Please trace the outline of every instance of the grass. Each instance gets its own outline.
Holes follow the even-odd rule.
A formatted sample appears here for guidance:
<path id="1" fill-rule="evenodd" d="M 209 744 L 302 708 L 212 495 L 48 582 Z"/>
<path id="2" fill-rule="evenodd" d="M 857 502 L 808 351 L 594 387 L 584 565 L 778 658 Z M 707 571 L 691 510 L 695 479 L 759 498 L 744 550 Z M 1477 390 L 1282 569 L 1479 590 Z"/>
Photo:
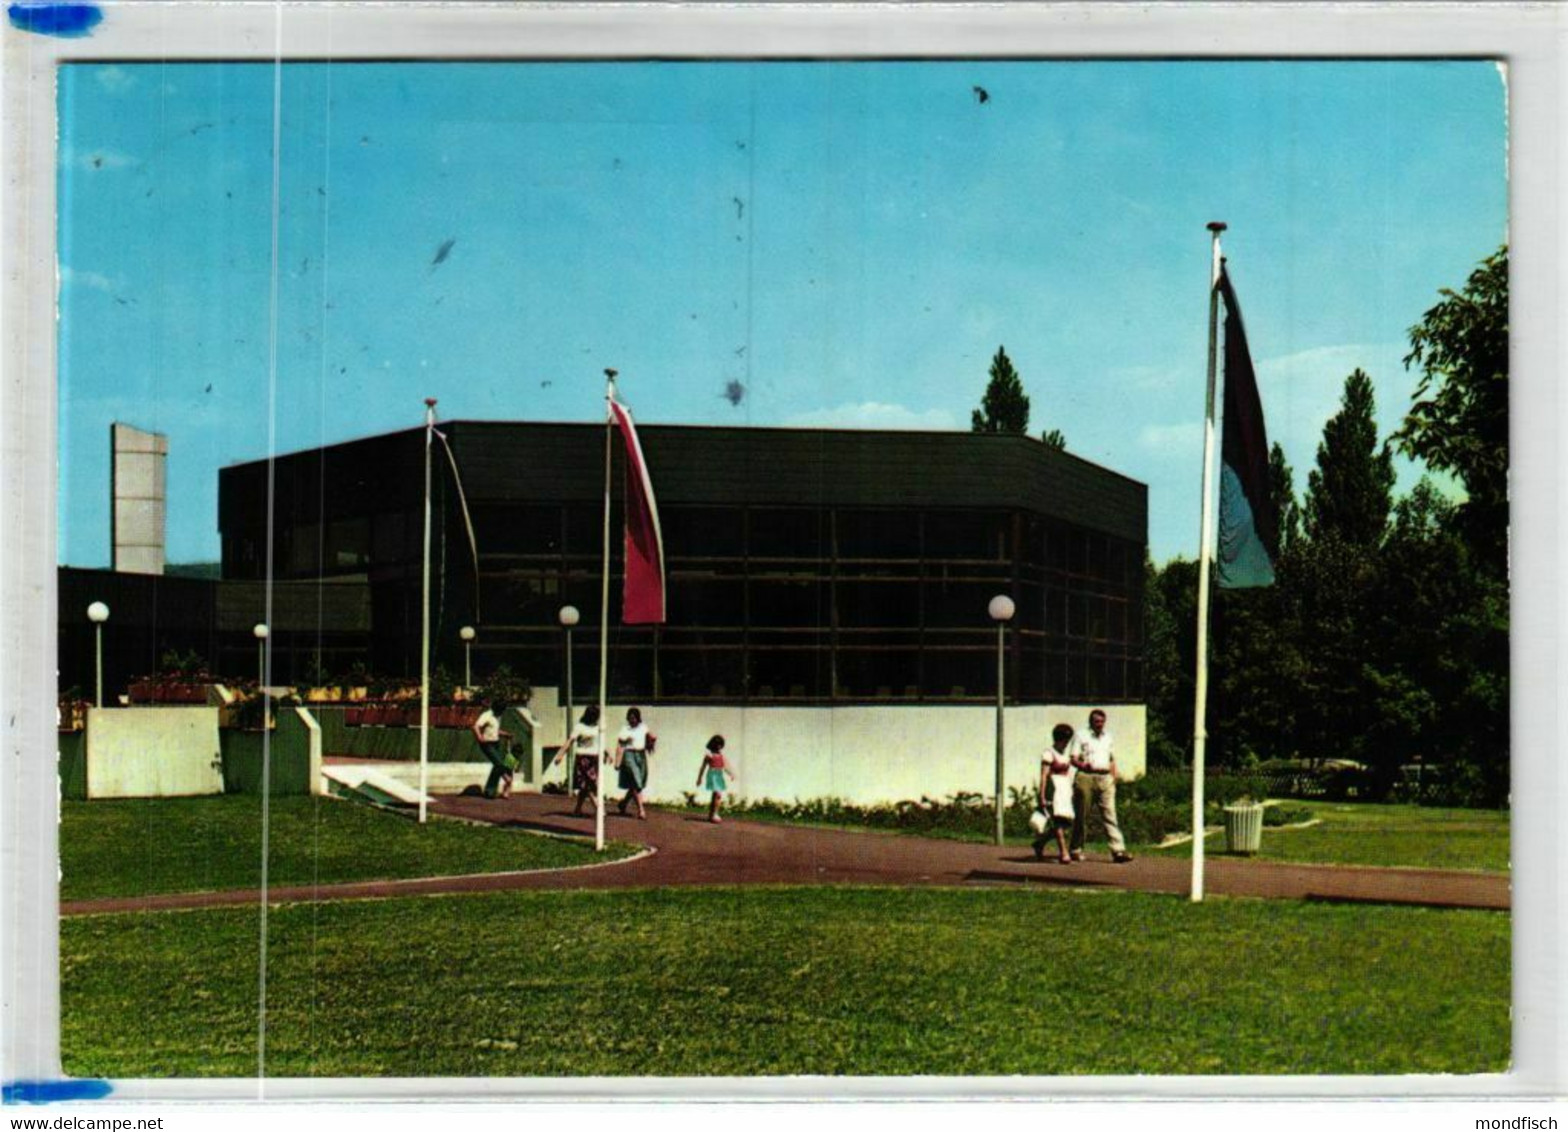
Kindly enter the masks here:
<path id="1" fill-rule="evenodd" d="M 1429 808 L 1416 806 L 1313 802 L 1307 807 L 1319 824 L 1303 828 L 1265 828 L 1258 859 L 1373 866 L 1508 871 L 1510 838 L 1509 814 L 1505 811 Z M 1224 851 L 1223 831 L 1210 834 L 1205 845 L 1211 855 Z M 1160 851 L 1171 855 L 1190 856 L 1191 843 Z"/>
<path id="2" fill-rule="evenodd" d="M 529 892 L 275 907 L 268 920 L 267 1073 L 274 1076 L 1205 1074 L 1357 1074 L 1501 1072 L 1510 1060 L 1510 918 L 1496 913 L 1215 899 L 1200 905 L 1162 895 L 994 889 L 716 888 L 604 892 Z M 62 1043 L 66 1073 L 120 1077 L 254 1075 L 257 1068 L 258 912 L 228 909 L 71 918 L 62 922 Z"/>
<path id="3" fill-rule="evenodd" d="M 1265 828 L 1259 858 L 1304 863 L 1505 871 L 1509 868 L 1509 815 L 1508 811 L 1432 808 L 1401 804 L 1348 803 L 1286 800 L 1280 806 L 1320 821 L 1305 829 Z M 777 802 L 725 810 L 730 817 L 803 827 L 829 828 L 991 843 L 991 827 L 980 828 L 973 816 L 957 807 L 945 807 L 957 816 L 950 823 L 909 830 L 856 820 L 853 807 L 825 808 L 826 817 L 797 818 Z M 1190 856 L 1190 842 L 1161 850 L 1151 843 L 1132 841 L 1138 851 L 1183 857 Z M 1090 819 L 1088 849 L 1095 853 L 1107 852 L 1099 820 Z M 1223 831 L 1211 833 L 1207 843 L 1210 854 L 1223 852 Z M 1010 823 L 1007 844 L 1026 847 L 1033 838 L 1013 831 Z M 1118 801 L 1125 831 L 1133 824 L 1127 820 L 1137 801 Z M 686 807 L 691 812 L 706 811 L 703 805 Z M 980 816 L 990 822 L 989 812 Z"/>
<path id="4" fill-rule="evenodd" d="M 260 798 L 232 795 L 207 798 L 63 802 L 59 838 L 62 873 L 62 900 L 253 888 L 260 882 L 262 820 Z M 504 829 L 433 819 L 423 829 L 408 817 L 349 802 L 307 797 L 274 798 L 270 806 L 269 881 L 273 886 L 565 867 L 605 860 L 591 845 Z M 609 859 L 627 856 L 638 847 L 612 843 Z"/>

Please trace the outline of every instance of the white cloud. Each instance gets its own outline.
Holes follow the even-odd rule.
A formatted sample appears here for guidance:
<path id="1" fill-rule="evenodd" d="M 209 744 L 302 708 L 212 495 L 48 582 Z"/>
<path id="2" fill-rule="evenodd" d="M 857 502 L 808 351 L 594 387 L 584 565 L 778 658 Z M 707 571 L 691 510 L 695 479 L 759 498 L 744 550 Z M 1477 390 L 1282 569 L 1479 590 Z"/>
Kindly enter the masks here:
<path id="1" fill-rule="evenodd" d="M 1338 411 L 1346 377 L 1360 367 L 1372 378 L 1380 438 L 1397 428 L 1408 408 L 1413 379 L 1403 368 L 1402 359 L 1406 347 L 1399 343 L 1341 345 L 1320 347 L 1279 358 L 1257 360 L 1256 368 L 1271 440 L 1279 441 L 1303 478 L 1303 468 L 1312 466 L 1325 422 Z"/>
<path id="2" fill-rule="evenodd" d="M 111 95 L 125 92 L 135 85 L 136 79 L 134 75 L 117 65 L 110 65 L 97 69 L 94 77 L 102 89 Z"/>
<path id="3" fill-rule="evenodd" d="M 91 271 L 79 271 L 63 265 L 60 270 L 61 285 L 84 287 L 110 293 L 116 288 L 115 282 L 103 274 Z"/>
<path id="4" fill-rule="evenodd" d="M 1138 442 L 1143 448 L 1159 453 L 1179 454 L 1183 453 L 1200 452 L 1203 439 L 1202 421 L 1193 420 L 1172 424 L 1153 424 L 1143 426 L 1139 433 Z"/>
<path id="5" fill-rule="evenodd" d="M 787 417 L 782 423 L 787 427 L 802 427 L 883 430 L 920 430 L 951 431 L 959 428 L 959 423 L 952 413 L 941 408 L 917 412 L 902 405 L 872 401 L 844 404 L 831 408 L 812 410 Z"/>

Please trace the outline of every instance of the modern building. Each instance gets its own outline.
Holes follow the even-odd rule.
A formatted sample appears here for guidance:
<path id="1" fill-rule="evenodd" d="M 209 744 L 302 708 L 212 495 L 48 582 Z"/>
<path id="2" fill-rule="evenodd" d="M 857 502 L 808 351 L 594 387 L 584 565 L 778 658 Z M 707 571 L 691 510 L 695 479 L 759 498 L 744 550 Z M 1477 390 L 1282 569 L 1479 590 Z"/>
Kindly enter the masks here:
<path id="1" fill-rule="evenodd" d="M 998 592 L 1012 596 L 1018 611 L 1007 632 L 1009 700 L 1015 703 L 1135 703 L 1143 701 L 1143 576 L 1147 522 L 1146 486 L 1022 435 L 643 425 L 639 430 L 659 501 L 668 575 L 668 624 L 652 627 L 619 625 L 621 459 L 614 445 L 610 680 L 612 701 L 812 704 L 985 701 L 996 695 L 996 632 L 986 605 Z M 413 673 L 419 667 L 425 432 L 418 428 L 224 468 L 218 483 L 224 601 L 234 632 L 220 632 L 218 665 L 243 664 L 252 646 L 242 631 L 261 616 L 269 576 L 274 579 L 274 668 L 278 681 L 367 659 L 379 673 Z M 503 663 L 540 686 L 563 683 L 567 649 L 557 613 L 567 603 L 580 610 L 572 664 L 579 689 L 597 683 L 605 429 L 598 425 L 450 421 L 432 451 L 432 629 L 437 662 L 462 671 L 461 626 L 474 626 L 473 663 L 476 679 Z"/>

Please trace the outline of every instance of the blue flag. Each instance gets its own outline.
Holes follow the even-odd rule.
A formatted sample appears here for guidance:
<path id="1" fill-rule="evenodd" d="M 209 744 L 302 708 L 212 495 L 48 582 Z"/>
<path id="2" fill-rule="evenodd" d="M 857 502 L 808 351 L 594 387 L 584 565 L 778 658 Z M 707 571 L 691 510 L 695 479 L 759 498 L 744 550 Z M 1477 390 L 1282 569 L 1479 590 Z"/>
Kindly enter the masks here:
<path id="1" fill-rule="evenodd" d="M 1229 277 L 1222 264 L 1218 288 L 1225 308 L 1223 424 L 1221 450 L 1219 543 L 1217 559 L 1219 587 L 1231 589 L 1266 586 L 1275 582 L 1274 561 L 1278 547 L 1278 518 L 1269 489 L 1269 451 L 1262 407 L 1240 311 Z"/>

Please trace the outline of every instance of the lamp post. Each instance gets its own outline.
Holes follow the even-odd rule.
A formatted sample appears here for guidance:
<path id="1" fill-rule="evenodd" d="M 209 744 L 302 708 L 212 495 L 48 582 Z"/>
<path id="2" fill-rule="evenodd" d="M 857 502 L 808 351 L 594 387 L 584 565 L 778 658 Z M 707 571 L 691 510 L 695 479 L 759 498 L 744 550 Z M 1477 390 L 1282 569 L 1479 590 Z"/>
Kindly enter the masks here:
<path id="1" fill-rule="evenodd" d="M 566 653 L 564 706 L 565 710 L 565 724 L 561 757 L 564 770 L 567 793 L 570 794 L 573 769 L 571 763 L 570 737 L 572 733 L 573 673 L 572 629 L 580 620 L 580 612 L 574 605 L 565 605 L 559 610 L 558 619 L 565 632 Z"/>
<path id="2" fill-rule="evenodd" d="M 253 635 L 257 641 L 258 657 L 258 688 L 265 699 L 266 693 L 266 675 L 265 656 L 266 642 L 269 636 L 269 626 L 265 623 L 257 623 L 253 628 Z"/>
<path id="3" fill-rule="evenodd" d="M 997 698 L 995 732 L 995 843 L 999 846 L 1004 844 L 1005 788 L 1004 743 L 1005 669 L 1005 628 L 1015 613 L 1015 602 L 1008 595 L 996 595 L 988 603 L 988 614 L 997 626 Z"/>
<path id="4" fill-rule="evenodd" d="M 459 631 L 459 635 L 464 643 L 465 655 L 465 674 L 464 685 L 465 689 L 472 687 L 471 664 L 471 647 L 476 635 L 476 630 L 471 626 L 464 625 Z"/>
<path id="5" fill-rule="evenodd" d="M 109 607 L 101 601 L 95 601 L 90 604 L 87 610 L 87 616 L 95 626 L 95 706 L 99 708 L 103 707 L 102 642 L 102 633 L 103 625 L 108 619 L 110 615 Z"/>

